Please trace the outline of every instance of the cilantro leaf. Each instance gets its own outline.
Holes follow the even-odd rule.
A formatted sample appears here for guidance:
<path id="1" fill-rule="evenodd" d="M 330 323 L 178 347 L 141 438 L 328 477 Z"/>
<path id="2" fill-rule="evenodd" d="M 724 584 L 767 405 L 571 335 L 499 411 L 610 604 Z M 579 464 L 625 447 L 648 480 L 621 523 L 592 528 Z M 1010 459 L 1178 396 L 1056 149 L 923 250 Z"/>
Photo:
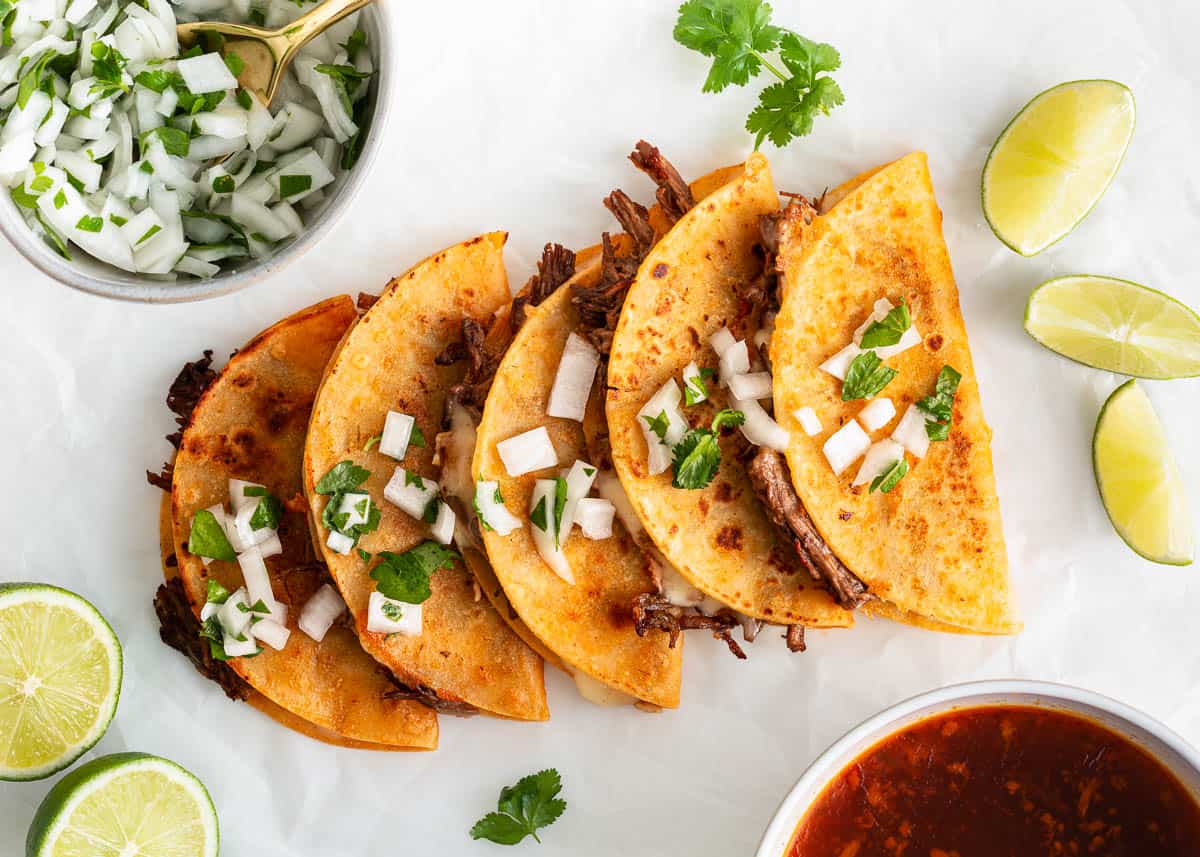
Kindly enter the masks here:
<path id="1" fill-rule="evenodd" d="M 370 471 L 356 465 L 351 460 L 343 460 L 336 465 L 320 479 L 315 487 L 316 492 L 320 494 L 333 494 L 351 490 L 362 484 L 370 475 Z"/>
<path id="2" fill-rule="evenodd" d="M 384 617 L 394 622 L 399 622 L 403 617 L 403 608 L 396 604 L 390 601 L 384 601 L 381 607 L 381 611 Z"/>
<path id="3" fill-rule="evenodd" d="M 363 447 L 363 452 L 369 451 L 374 447 L 381 442 L 382 437 L 382 433 L 373 436 L 367 440 Z"/>
<path id="4" fill-rule="evenodd" d="M 223 604 L 227 601 L 231 594 L 231 592 L 216 580 L 210 577 L 207 582 L 206 603 Z"/>
<path id="5" fill-rule="evenodd" d="M 227 561 L 236 560 L 236 555 L 221 524 L 212 512 L 206 509 L 201 509 L 196 512 L 193 518 L 189 535 L 188 551 L 197 556 Z"/>
<path id="6" fill-rule="evenodd" d="M 701 367 L 698 375 L 685 380 L 684 391 L 685 406 L 692 406 L 707 399 L 708 391 L 706 383 L 715 373 L 713 369 L 706 367 Z"/>
<path id="7" fill-rule="evenodd" d="M 376 582 L 376 589 L 389 599 L 415 604 L 421 604 L 431 596 L 430 578 L 438 569 L 449 569 L 459 557 L 458 553 L 433 541 L 427 540 L 409 550 L 399 554 L 383 550 L 378 555 L 381 561 L 371 570 L 370 575 Z"/>
<path id="8" fill-rule="evenodd" d="M 677 488 L 692 490 L 705 488 L 710 484 L 719 467 L 720 461 L 720 450 L 715 433 L 708 429 L 693 429 L 674 447 L 672 466 L 673 476 L 672 485 Z"/>
<path id="9" fill-rule="evenodd" d="M 713 432 L 720 432 L 721 429 L 727 426 L 734 427 L 743 425 L 745 422 L 745 415 L 742 411 L 727 409 L 723 409 L 716 414 L 713 419 L 711 425 Z"/>
<path id="10" fill-rule="evenodd" d="M 162 126 L 147 132 L 142 137 L 142 150 L 146 151 L 150 137 L 157 136 L 162 143 L 167 154 L 183 157 L 188 157 L 190 146 L 190 138 L 186 131 L 170 126 Z"/>
<path id="11" fill-rule="evenodd" d="M 505 787 L 501 790 L 496 812 L 488 813 L 472 827 L 470 834 L 473 839 L 486 839 L 498 844 L 515 845 L 529 835 L 540 843 L 537 831 L 555 822 L 566 809 L 566 802 L 558 797 L 562 787 L 560 774 L 554 769 L 548 769 L 524 777 L 512 786 Z"/>
<path id="12" fill-rule="evenodd" d="M 841 67 L 840 53 L 830 45 L 813 41 L 771 23 L 771 6 L 762 0 L 687 0 L 680 7 L 673 35 L 678 43 L 711 58 L 713 62 L 703 87 L 704 92 L 719 92 L 731 84 L 744 85 L 766 68 L 779 81 L 760 92 L 759 104 L 748 117 L 745 128 L 756 135 L 756 149 L 766 138 L 781 148 L 796 137 L 808 134 L 818 113 L 825 114 L 845 100 L 840 87 L 827 75 Z M 777 50 L 781 68 L 768 57 Z"/>
<path id="13" fill-rule="evenodd" d="M 871 482 L 869 494 L 877 490 L 883 493 L 889 493 L 908 472 L 909 466 L 906 459 L 902 457 L 893 463 L 882 473 Z"/>
<path id="14" fill-rule="evenodd" d="M 944 365 L 940 371 L 936 382 L 934 395 L 922 399 L 917 402 L 917 407 L 927 415 L 926 431 L 930 441 L 942 441 L 947 440 L 952 423 L 953 403 L 962 375 L 950 365 Z"/>
<path id="15" fill-rule="evenodd" d="M 426 447 L 426 440 L 420 427 L 414 424 L 410 435 L 409 444 L 411 447 L 424 448 Z"/>
<path id="16" fill-rule="evenodd" d="M 422 515 L 422 520 L 426 523 L 432 524 L 436 522 L 440 507 L 441 500 L 435 495 L 427 504 Z"/>
<path id="17" fill-rule="evenodd" d="M 542 496 L 539 501 L 530 514 L 530 520 L 533 525 L 543 532 L 547 531 L 547 508 L 546 497 Z"/>
<path id="18" fill-rule="evenodd" d="M 666 434 L 669 428 L 669 421 L 665 409 L 655 417 L 643 415 L 642 419 L 646 421 L 649 427 L 650 431 L 658 437 L 660 441 L 665 441 Z"/>
<path id="19" fill-rule="evenodd" d="M 346 52 L 349 62 L 354 62 L 360 50 L 364 49 L 367 45 L 367 35 L 362 29 L 355 29 L 342 46 Z"/>
<path id="20" fill-rule="evenodd" d="M 261 498 L 250 519 L 251 529 L 256 531 L 265 528 L 278 529 L 283 510 L 282 503 L 272 495 L 268 494 Z"/>
<path id="21" fill-rule="evenodd" d="M 901 298 L 900 304 L 888 312 L 884 319 L 872 322 L 865 331 L 860 342 L 860 347 L 864 349 L 891 346 L 897 344 L 905 333 L 911 326 L 911 315 L 905 299 Z"/>
<path id="22" fill-rule="evenodd" d="M 873 397 L 883 390 L 897 375 L 897 371 L 884 365 L 874 351 L 866 351 L 854 358 L 847 371 L 842 390 L 842 400 L 848 401 Z"/>
<path id="23" fill-rule="evenodd" d="M 554 506 L 555 548 L 560 547 L 562 536 L 562 519 L 567 497 L 567 479 L 560 477 L 556 478 Z"/>

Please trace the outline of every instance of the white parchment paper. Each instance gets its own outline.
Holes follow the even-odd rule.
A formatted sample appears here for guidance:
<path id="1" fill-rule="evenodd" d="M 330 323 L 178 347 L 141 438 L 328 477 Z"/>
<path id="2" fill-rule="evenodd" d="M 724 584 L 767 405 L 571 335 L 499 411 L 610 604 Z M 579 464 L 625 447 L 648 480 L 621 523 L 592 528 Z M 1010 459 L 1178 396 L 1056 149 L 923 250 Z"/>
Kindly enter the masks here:
<path id="1" fill-rule="evenodd" d="M 547 672 L 553 720 L 543 725 L 445 718 L 436 754 L 380 755 L 327 748 L 277 727 L 247 707 L 231 703 L 159 641 L 150 600 L 159 578 L 155 522 L 159 497 L 142 476 L 168 453 L 164 391 L 181 363 L 208 347 L 225 354 L 283 315 L 333 293 L 373 290 L 429 252 L 487 229 L 508 228 L 510 278 L 523 283 L 544 242 L 590 245 L 612 222 L 599 201 L 615 185 L 648 200 L 652 187 L 623 158 L 641 135 L 660 145 L 687 177 L 742 158 L 751 142 L 740 128 L 755 93 L 700 94 L 707 62 L 671 41 L 675 4 L 640 2 L 387 3 L 400 40 L 391 59 L 402 79 L 383 155 L 350 215 L 299 264 L 247 292 L 201 304 L 165 307 L 122 305 L 75 293 L 43 277 L 7 246 L 0 247 L 0 475 L 0 579 L 47 580 L 82 592 L 110 618 L 124 643 L 126 678 L 118 717 L 92 755 L 134 749 L 167 755 L 200 775 L 215 796 L 229 857 L 502 853 L 466 835 L 504 785 L 539 767 L 558 766 L 570 808 L 528 853 L 725 856 L 750 852 L 782 795 L 816 753 L 859 720 L 902 698 L 947 683 L 987 677 L 1030 677 L 1074 683 L 1120 697 L 1200 743 L 1200 647 L 1196 643 L 1197 570 L 1157 567 L 1135 557 L 1112 532 L 1093 486 L 1089 444 L 1098 407 L 1120 379 L 1064 361 L 1035 345 L 1020 329 L 1024 303 L 1033 285 L 1056 274 L 1093 271 L 1142 281 L 1200 306 L 1200 71 L 1193 48 L 1200 12 L 1195 3 L 1082 0 L 776 3 L 776 21 L 841 48 L 847 103 L 786 152 L 769 149 L 779 187 L 810 193 L 918 147 L 929 153 L 993 439 L 1008 549 L 1027 629 L 1016 639 L 959 639 L 869 620 L 849 632 L 811 632 L 809 653 L 795 657 L 766 633 L 743 664 L 710 639 L 688 639 L 682 709 L 656 716 L 587 706 L 563 677 Z M 1099 206 L 1072 236 L 1035 259 L 1021 259 L 993 238 L 979 211 L 979 174 L 991 142 L 1022 103 L 1051 84 L 1084 77 L 1111 77 L 1131 85 L 1138 99 L 1138 128 L 1120 175 Z M 1148 384 L 1194 498 L 1200 503 L 1200 381 Z M 0 784 L 0 854 L 16 855 L 47 783 Z"/>

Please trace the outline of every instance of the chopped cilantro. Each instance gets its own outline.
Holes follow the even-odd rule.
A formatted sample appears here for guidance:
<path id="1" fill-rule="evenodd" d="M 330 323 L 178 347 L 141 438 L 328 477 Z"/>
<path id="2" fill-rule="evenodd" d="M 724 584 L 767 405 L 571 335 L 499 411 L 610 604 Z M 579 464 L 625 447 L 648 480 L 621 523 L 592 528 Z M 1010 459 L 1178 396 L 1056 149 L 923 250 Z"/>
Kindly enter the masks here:
<path id="1" fill-rule="evenodd" d="M 388 598 L 413 604 L 421 604 L 431 596 L 430 578 L 438 569 L 450 569 L 459 556 L 456 552 L 428 539 L 408 551 L 398 554 L 384 550 L 378 554 L 381 561 L 371 570 L 370 575 L 376 582 L 376 589 Z"/>
<path id="2" fill-rule="evenodd" d="M 902 457 L 893 463 L 882 473 L 871 482 L 869 493 L 878 490 L 882 493 L 889 493 L 908 472 L 909 467 L 906 459 Z"/>
<path id="3" fill-rule="evenodd" d="M 417 474 L 410 470 L 405 470 L 405 486 L 414 486 L 422 490 L 426 487 L 425 486 L 423 479 Z"/>
<path id="4" fill-rule="evenodd" d="M 220 523 L 212 512 L 206 509 L 196 511 L 192 521 L 188 543 L 188 550 L 196 556 L 227 561 L 236 560 L 236 554 L 229 542 L 226 534 Z"/>
<path id="5" fill-rule="evenodd" d="M 690 430 L 674 448 L 672 466 L 673 476 L 672 485 L 677 488 L 691 490 L 702 489 L 709 485 L 719 469 L 721 454 L 717 435 L 723 427 L 743 425 L 745 419 L 744 412 L 725 409 L 715 415 L 710 428 L 698 428 Z"/>
<path id="6" fill-rule="evenodd" d="M 848 401 L 873 397 L 883 390 L 897 375 L 897 371 L 884 365 L 874 351 L 866 351 L 854 358 L 847 371 L 842 390 L 842 400 Z"/>
<path id="7" fill-rule="evenodd" d="M 950 365 L 944 365 L 940 371 L 936 382 L 934 395 L 922 399 L 917 402 L 917 407 L 927 415 L 926 431 L 930 441 L 944 441 L 948 438 L 953 416 L 953 403 L 962 375 Z"/>
<path id="8" fill-rule="evenodd" d="M 666 435 L 670 424 L 665 409 L 656 416 L 652 417 L 643 414 L 642 419 L 646 421 L 651 432 L 657 436 L 661 442 L 665 442 Z"/>
<path id="9" fill-rule="evenodd" d="M 83 215 L 74 227 L 78 230 L 86 232 L 95 233 L 101 232 L 104 224 L 103 220 L 100 216 Z"/>
<path id="10" fill-rule="evenodd" d="M 565 478 L 559 477 L 555 480 L 554 520 L 555 534 L 555 547 L 560 548 L 562 539 L 562 519 L 567 497 L 567 482 Z"/>
<path id="11" fill-rule="evenodd" d="M 136 243 L 139 245 L 148 240 L 161 231 L 162 227 L 157 224 L 152 224 L 138 240 Z"/>
<path id="12" fill-rule="evenodd" d="M 312 176 L 305 174 L 299 174 L 297 175 L 279 175 L 279 193 L 281 200 L 308 191 L 312 185 Z"/>
<path id="13" fill-rule="evenodd" d="M 261 498 L 250 519 L 251 529 L 256 531 L 265 528 L 278 529 L 283 510 L 282 502 L 272 495 L 268 494 Z"/>
<path id="14" fill-rule="evenodd" d="M 410 436 L 409 445 L 413 447 L 422 448 L 426 448 L 426 440 L 420 427 L 414 424 Z"/>
<path id="15" fill-rule="evenodd" d="M 316 493 L 328 495 L 351 490 L 359 486 L 369 478 L 371 472 L 356 465 L 351 460 L 343 460 L 336 465 L 320 479 L 315 487 Z"/>
<path id="16" fill-rule="evenodd" d="M 381 611 L 384 617 L 394 622 L 399 622 L 403 617 L 403 610 L 399 605 L 389 601 L 385 601 L 381 607 Z"/>
<path id="17" fill-rule="evenodd" d="M 544 533 L 547 529 L 547 510 L 546 497 L 542 496 L 539 500 L 535 507 L 530 514 L 530 522 Z"/>
<path id="18" fill-rule="evenodd" d="M 685 380 L 684 397 L 685 405 L 690 407 L 707 399 L 708 393 L 706 381 L 714 376 L 714 370 L 707 367 L 701 367 L 698 375 Z"/>
<path id="19" fill-rule="evenodd" d="M 235 189 L 235 182 L 233 177 L 228 175 L 215 176 L 212 182 L 212 188 L 214 192 L 223 194 L 232 193 Z"/>
<path id="20" fill-rule="evenodd" d="M 889 311 L 884 319 L 872 322 L 865 331 L 860 342 L 860 347 L 864 349 L 891 346 L 897 344 L 905 333 L 911 326 L 911 315 L 905 299 L 901 298 L 900 304 Z"/>

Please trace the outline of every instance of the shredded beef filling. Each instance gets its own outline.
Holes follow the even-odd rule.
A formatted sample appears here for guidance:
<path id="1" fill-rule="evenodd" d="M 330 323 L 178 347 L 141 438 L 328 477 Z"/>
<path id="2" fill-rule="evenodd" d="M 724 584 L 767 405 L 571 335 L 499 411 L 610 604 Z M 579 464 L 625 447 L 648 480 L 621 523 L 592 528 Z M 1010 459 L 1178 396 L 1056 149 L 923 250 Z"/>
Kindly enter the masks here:
<path id="1" fill-rule="evenodd" d="M 731 610 L 723 610 L 711 617 L 693 609 L 672 604 L 662 595 L 655 593 L 644 593 L 634 597 L 633 608 L 636 633 L 643 638 L 649 630 L 663 631 L 669 635 L 669 647 L 674 648 L 682 631 L 698 629 L 712 630 L 714 638 L 724 641 L 732 654 L 739 659 L 746 659 L 745 653 L 731 635 L 731 630 L 739 626 L 740 622 Z"/>
<path id="2" fill-rule="evenodd" d="M 695 205 L 695 200 L 688 185 L 669 161 L 663 156 L 658 148 L 643 140 L 638 142 L 630 158 L 634 165 L 648 175 L 658 186 L 656 198 L 659 205 L 672 224 L 678 220 Z"/>
<path id="3" fill-rule="evenodd" d="M 478 709 L 464 702 L 445 700 L 439 697 L 434 689 L 424 685 L 413 687 L 408 686 L 397 679 L 394 674 L 380 666 L 379 670 L 394 686 L 393 690 L 385 691 L 382 695 L 384 699 L 392 699 L 415 700 L 440 713 L 460 717 L 469 717 L 478 714 Z"/>
<path id="4" fill-rule="evenodd" d="M 525 286 L 513 301 L 510 322 L 514 333 L 524 323 L 527 306 L 538 306 L 574 275 L 576 267 L 576 258 L 574 252 L 558 244 L 548 243 L 544 247 L 537 274 L 533 275 Z"/>
<path id="5" fill-rule="evenodd" d="M 180 579 L 173 578 L 158 587 L 154 601 L 155 611 L 160 623 L 160 637 L 164 643 L 185 655 L 201 675 L 217 683 L 229 698 L 235 700 L 244 700 L 252 693 L 249 685 L 244 682 L 227 663 L 213 658 L 208 640 L 199 636 L 200 625 L 192 610 Z"/>
<path id="6" fill-rule="evenodd" d="M 361 312 L 365 312 L 371 308 L 379 299 L 378 295 L 365 292 L 359 292 L 357 297 L 356 304 L 357 309 Z"/>
<path id="7" fill-rule="evenodd" d="M 806 651 L 805 634 L 805 629 L 803 625 L 796 624 L 787 627 L 785 635 L 786 646 L 790 652 L 799 653 Z"/>
<path id="8" fill-rule="evenodd" d="M 813 578 L 821 582 L 830 590 L 838 604 L 846 609 L 855 609 L 872 597 L 865 586 L 836 556 L 823 540 L 793 488 L 786 461 L 781 453 L 761 447 L 747 469 L 753 489 L 785 541 L 794 547 L 802 563 Z"/>
<path id="9" fill-rule="evenodd" d="M 210 384 L 216 379 L 218 373 L 211 368 L 212 358 L 212 350 L 205 350 L 201 359 L 185 363 L 175 379 L 170 386 L 166 400 L 167 407 L 175 414 L 178 430 L 165 437 L 175 449 L 179 448 L 184 430 L 189 422 L 193 411 Z M 158 474 L 146 470 L 147 481 L 152 485 L 169 492 L 173 473 L 173 463 L 166 462 Z"/>

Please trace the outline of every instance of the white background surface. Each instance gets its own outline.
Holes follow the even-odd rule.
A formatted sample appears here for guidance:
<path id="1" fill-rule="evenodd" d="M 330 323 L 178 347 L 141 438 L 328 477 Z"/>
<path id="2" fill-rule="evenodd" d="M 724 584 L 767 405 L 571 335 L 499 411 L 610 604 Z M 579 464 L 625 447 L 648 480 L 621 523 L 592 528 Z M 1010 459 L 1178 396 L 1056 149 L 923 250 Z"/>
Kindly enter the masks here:
<path id="1" fill-rule="evenodd" d="M 918 147 L 929 153 L 989 421 L 1011 564 L 1027 630 L 1013 639 L 954 638 L 868 620 L 852 631 L 810 633 L 808 654 L 793 657 L 768 633 L 737 663 L 712 639 L 688 639 L 682 709 L 657 716 L 587 706 L 563 677 L 547 673 L 553 721 L 543 725 L 443 718 L 441 749 L 432 754 L 380 755 L 327 748 L 278 728 L 248 707 L 232 704 L 159 640 L 150 600 L 160 576 L 155 537 L 159 493 L 144 481 L 169 452 L 164 392 L 182 362 L 208 347 L 225 354 L 283 315 L 336 292 L 373 291 L 427 253 L 487 229 L 508 228 L 510 277 L 520 284 L 548 239 L 585 247 L 613 223 L 599 201 L 615 185 L 649 201 L 652 186 L 623 159 L 640 135 L 661 146 L 687 178 L 742 158 L 751 142 L 740 128 L 754 93 L 700 94 L 707 61 L 671 42 L 674 5 L 641 2 L 418 4 L 388 1 L 402 49 L 393 59 L 401 80 L 385 149 L 353 212 L 299 264 L 244 293 L 200 304 L 165 307 L 121 305 L 69 291 L 39 274 L 8 247 L 0 247 L 0 467 L 5 487 L 0 507 L 0 579 L 45 580 L 82 592 L 109 617 L 124 643 L 126 671 L 119 716 L 92 755 L 134 749 L 167 755 L 201 775 L 217 801 L 227 855 L 500 854 L 499 846 L 469 841 L 466 832 L 508 782 L 545 765 L 561 769 L 569 809 L 546 834 L 538 854 L 729 855 L 750 853 L 780 797 L 821 749 L 859 720 L 906 696 L 953 681 L 1014 676 L 1066 681 L 1118 696 L 1200 743 L 1200 653 L 1194 629 L 1200 593 L 1196 570 L 1156 567 L 1133 556 L 1112 532 L 1093 488 L 1089 443 L 1099 405 L 1120 379 L 1066 362 L 1035 345 L 1020 329 L 1024 302 L 1033 285 L 1053 275 L 1088 271 L 1132 278 L 1200 305 L 1200 158 L 1200 70 L 1193 53 L 1200 12 L 1196 4 L 1043 0 L 1000 4 L 955 2 L 777 3 L 776 22 L 841 48 L 847 103 L 784 153 L 768 148 L 779 187 L 810 193 Z M 1073 236 L 1033 260 L 1020 259 L 991 236 L 978 208 L 979 173 L 989 146 L 1012 114 L 1035 92 L 1080 77 L 1112 77 L 1132 86 L 1138 101 L 1138 127 L 1122 171 L 1101 204 Z M 1195 500 L 1200 500 L 1200 381 L 1148 384 Z M 19 853 L 28 821 L 50 783 L 0 784 L 0 854 Z"/>

